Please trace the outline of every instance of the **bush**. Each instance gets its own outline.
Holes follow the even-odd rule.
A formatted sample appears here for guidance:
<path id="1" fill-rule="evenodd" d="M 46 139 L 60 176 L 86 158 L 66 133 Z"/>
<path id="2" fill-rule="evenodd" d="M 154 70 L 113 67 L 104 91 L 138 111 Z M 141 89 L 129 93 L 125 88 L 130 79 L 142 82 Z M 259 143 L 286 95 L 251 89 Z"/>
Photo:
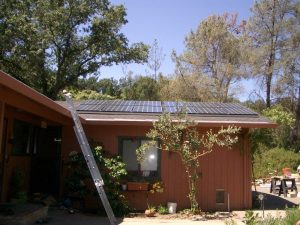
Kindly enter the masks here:
<path id="1" fill-rule="evenodd" d="M 286 212 L 286 217 L 284 218 L 273 218 L 269 216 L 263 220 L 257 216 L 259 215 L 254 213 L 253 211 L 246 211 L 246 213 L 244 219 L 244 223 L 247 225 L 295 225 L 299 220 L 300 222 L 300 210 L 298 209 L 292 208 L 294 209 L 287 209 Z M 226 224 L 230 224 L 230 220 L 229 222 Z"/>
<path id="2" fill-rule="evenodd" d="M 269 172 L 270 173 L 274 172 L 274 170 L 279 170 L 277 171 L 281 172 L 281 169 L 287 167 L 296 170 L 297 167 L 300 161 L 300 157 L 299 153 L 296 153 L 290 150 L 287 150 L 283 148 L 273 148 L 269 150 L 264 147 L 260 147 L 259 151 L 254 152 L 254 174 L 256 178 L 261 177 L 266 177 L 270 176 Z"/>
<path id="3" fill-rule="evenodd" d="M 71 90 L 70 92 L 75 100 L 108 100 L 112 100 L 116 99 L 116 97 L 104 94 L 101 94 L 93 90 L 88 90 L 76 91 L 78 90 L 73 91 Z"/>
<path id="4" fill-rule="evenodd" d="M 160 205 L 157 207 L 157 212 L 160 214 L 165 215 L 163 214 L 168 214 L 168 208 L 164 206 Z"/>
<path id="5" fill-rule="evenodd" d="M 290 209 L 286 210 L 286 216 L 283 221 L 285 222 L 283 223 L 281 224 L 288 225 L 295 225 L 299 220 L 300 222 L 300 210 L 298 209 Z"/>
<path id="6" fill-rule="evenodd" d="M 129 208 L 126 203 L 124 196 L 120 193 L 120 181 L 127 173 L 125 169 L 125 164 L 121 160 L 119 156 L 115 157 L 105 156 L 102 147 L 97 146 L 92 150 L 95 160 L 101 173 L 102 177 L 104 181 L 104 188 L 109 201 L 114 212 L 117 216 L 121 216 L 126 214 L 129 212 Z M 66 179 L 65 185 L 67 189 L 69 194 L 74 193 L 78 194 L 80 198 L 85 198 L 89 194 L 94 194 L 96 198 L 100 198 L 99 197 L 93 184 L 92 180 L 82 153 L 69 154 L 69 168 L 71 169 L 71 173 Z"/>

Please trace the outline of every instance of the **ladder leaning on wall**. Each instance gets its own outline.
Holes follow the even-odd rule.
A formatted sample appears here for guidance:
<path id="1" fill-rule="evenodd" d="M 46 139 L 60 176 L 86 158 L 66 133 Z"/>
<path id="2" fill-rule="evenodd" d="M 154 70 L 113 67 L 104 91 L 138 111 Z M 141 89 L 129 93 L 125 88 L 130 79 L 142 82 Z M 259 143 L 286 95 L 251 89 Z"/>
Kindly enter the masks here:
<path id="1" fill-rule="evenodd" d="M 74 130 L 78 141 L 80 145 L 82 152 L 91 175 L 98 193 L 99 195 L 108 217 L 111 225 L 115 225 L 116 223 L 117 222 L 105 192 L 103 186 L 104 186 L 104 182 L 101 175 L 93 155 L 88 142 L 81 123 L 78 115 L 71 98 L 71 94 L 66 93 L 66 91 L 64 91 L 64 95 L 66 100 L 68 104 L 68 107 L 70 111 L 75 125 L 73 127 Z"/>

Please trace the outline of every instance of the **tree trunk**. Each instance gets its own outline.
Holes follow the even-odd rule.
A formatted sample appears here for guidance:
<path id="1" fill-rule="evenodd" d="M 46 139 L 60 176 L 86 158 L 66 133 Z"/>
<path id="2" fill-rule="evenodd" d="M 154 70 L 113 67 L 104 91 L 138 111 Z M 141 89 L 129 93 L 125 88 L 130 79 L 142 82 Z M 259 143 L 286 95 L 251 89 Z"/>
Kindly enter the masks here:
<path id="1" fill-rule="evenodd" d="M 271 74 L 267 74 L 266 79 L 266 104 L 267 108 L 270 108 L 271 106 L 271 86 L 272 76 L 272 72 Z"/>

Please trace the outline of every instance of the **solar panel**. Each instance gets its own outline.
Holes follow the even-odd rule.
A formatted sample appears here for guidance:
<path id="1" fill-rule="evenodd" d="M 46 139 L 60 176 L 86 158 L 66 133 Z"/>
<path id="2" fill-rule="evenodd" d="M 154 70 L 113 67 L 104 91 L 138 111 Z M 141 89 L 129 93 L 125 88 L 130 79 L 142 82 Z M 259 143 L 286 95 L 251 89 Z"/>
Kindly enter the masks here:
<path id="1" fill-rule="evenodd" d="M 132 112 L 148 113 L 162 113 L 162 107 L 158 106 L 160 107 L 152 106 L 140 106 L 136 105 L 138 106 L 134 106 Z"/>
<path id="2" fill-rule="evenodd" d="M 182 102 L 176 102 L 168 101 L 164 101 L 163 104 L 164 106 L 169 107 L 179 107 L 184 105 L 184 103 Z"/>
<path id="3" fill-rule="evenodd" d="M 107 112 L 131 112 L 133 107 L 128 105 L 109 105 L 105 107 L 104 107 L 102 111 Z"/>
<path id="4" fill-rule="evenodd" d="M 146 113 L 163 113 L 161 112 L 176 113 L 181 110 L 189 114 L 212 115 L 259 115 L 248 108 L 236 103 L 213 103 L 195 102 L 191 102 L 159 101 L 149 101 L 127 100 L 84 100 L 76 109 L 80 111 L 103 112 L 123 112 Z"/>

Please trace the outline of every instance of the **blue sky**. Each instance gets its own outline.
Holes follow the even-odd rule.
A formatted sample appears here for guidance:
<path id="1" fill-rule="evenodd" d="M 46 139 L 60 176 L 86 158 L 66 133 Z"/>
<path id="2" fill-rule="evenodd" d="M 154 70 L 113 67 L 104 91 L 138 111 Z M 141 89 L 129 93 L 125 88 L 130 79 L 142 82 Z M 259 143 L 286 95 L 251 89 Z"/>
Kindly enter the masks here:
<path id="1" fill-rule="evenodd" d="M 250 8 L 255 0 L 211 0 L 209 1 L 199 0 L 128 0 L 111 0 L 111 4 L 123 4 L 127 10 L 127 17 L 128 23 L 123 27 L 122 31 L 126 36 L 130 43 L 141 42 L 151 45 L 156 38 L 159 45 L 163 50 L 164 54 L 166 55 L 160 70 L 164 75 L 173 74 L 174 70 L 174 65 L 170 56 L 173 49 L 180 54 L 184 49 L 184 40 L 191 30 L 195 30 L 200 22 L 204 19 L 213 14 L 222 14 L 226 12 L 231 13 L 238 13 L 238 20 L 248 19 L 250 12 Z M 146 65 L 128 64 L 124 66 L 113 66 L 101 69 L 101 78 L 108 77 L 113 77 L 117 79 L 125 75 L 128 71 L 132 71 L 136 75 L 138 74 L 145 75 L 149 70 Z M 241 96 L 242 100 L 247 96 Z"/>

